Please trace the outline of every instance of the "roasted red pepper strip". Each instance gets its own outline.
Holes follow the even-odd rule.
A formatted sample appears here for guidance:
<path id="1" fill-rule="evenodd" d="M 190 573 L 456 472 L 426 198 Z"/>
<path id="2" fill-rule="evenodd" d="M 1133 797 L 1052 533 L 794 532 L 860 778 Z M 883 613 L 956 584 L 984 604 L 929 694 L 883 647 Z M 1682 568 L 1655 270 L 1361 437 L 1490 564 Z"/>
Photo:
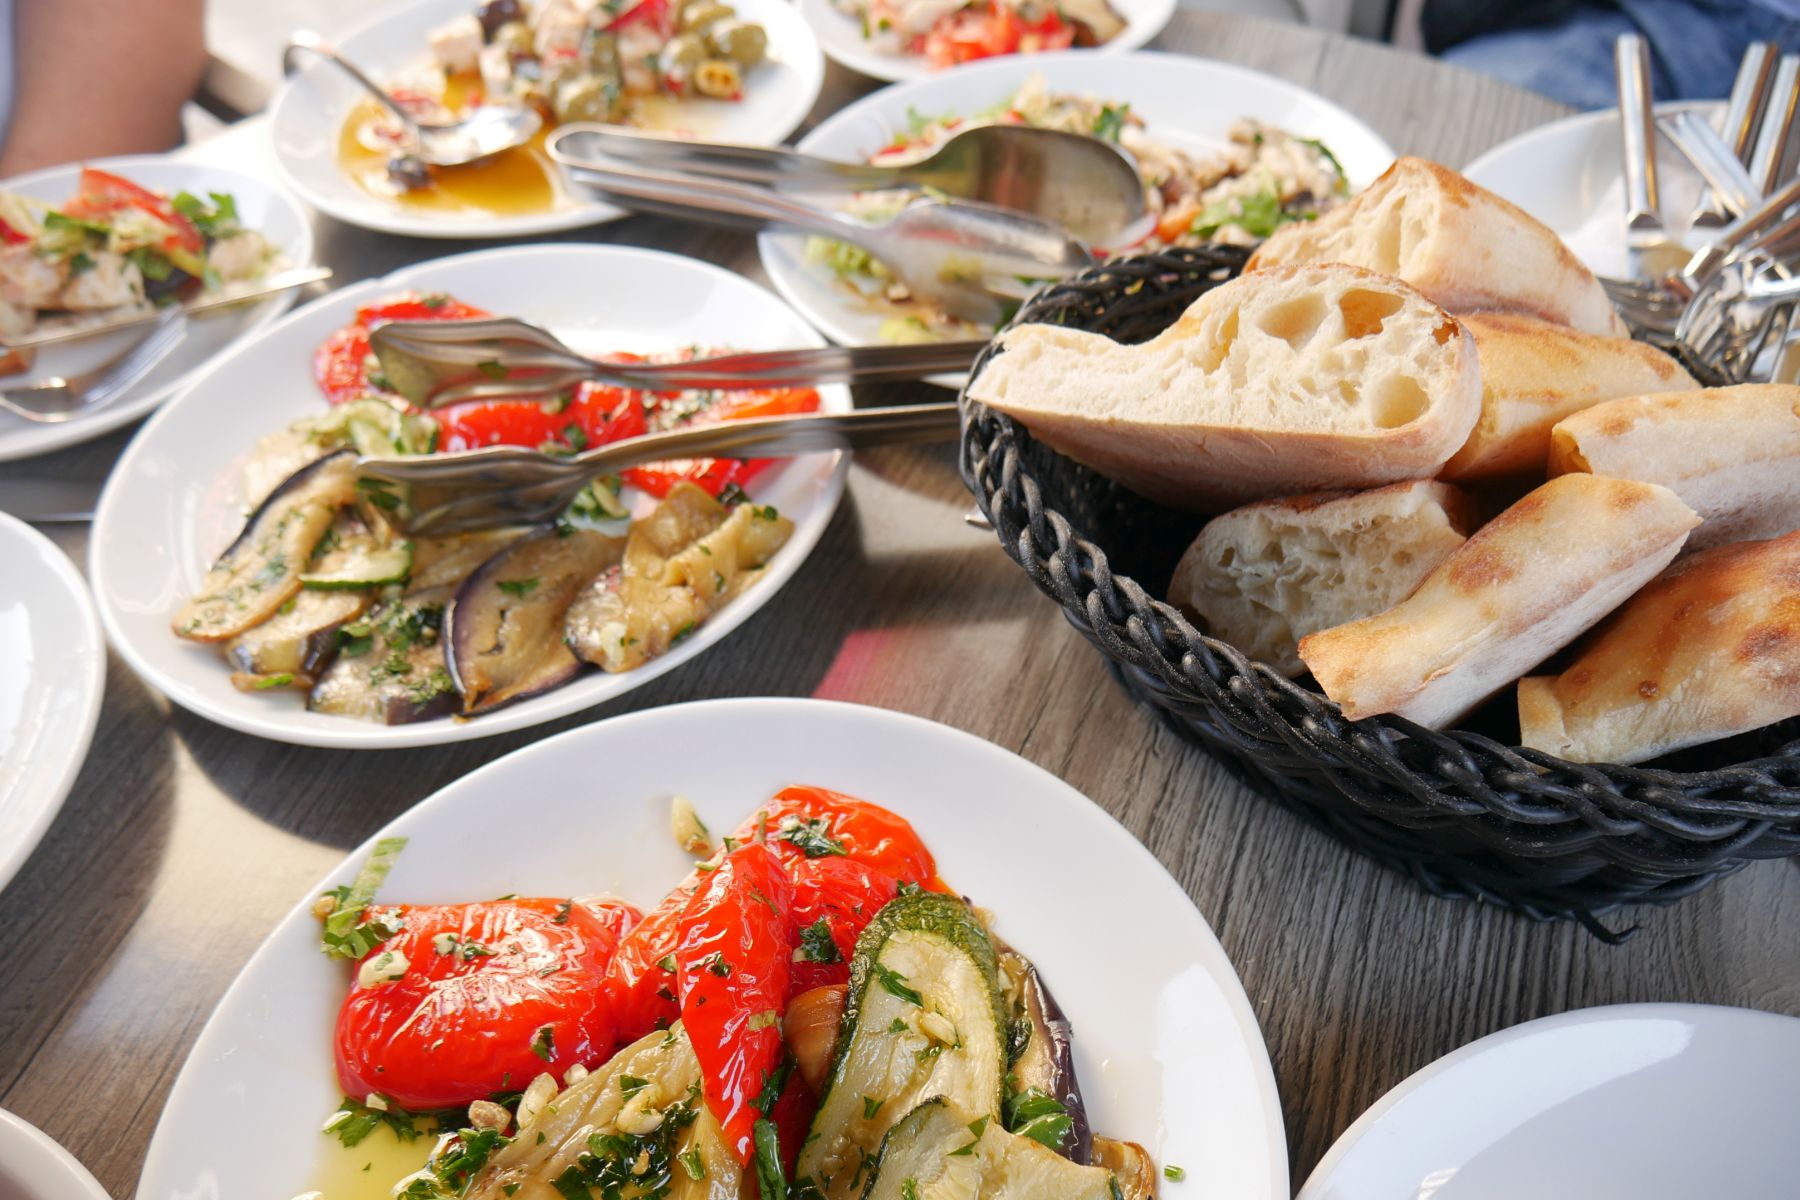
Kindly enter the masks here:
<path id="1" fill-rule="evenodd" d="M 765 839 L 775 855 L 790 866 L 806 859 L 841 855 L 876 868 L 898 881 L 915 884 L 937 891 L 950 890 L 937 876 L 934 858 L 907 820 L 879 806 L 825 789 L 808 786 L 794 786 L 783 789 L 768 803 L 760 807 L 734 834 L 742 842 Z"/>
<path id="2" fill-rule="evenodd" d="M 681 936 L 681 918 L 704 875 L 695 871 L 622 940 L 602 983 L 608 995 L 621 1043 L 633 1041 L 655 1030 L 669 1027 L 681 1015 L 676 993 L 675 953 Z"/>
<path id="3" fill-rule="evenodd" d="M 846 983 L 857 938 L 876 913 L 897 895 L 898 882 L 884 871 L 848 857 L 832 855 L 789 862 L 788 867 L 793 884 L 792 916 L 796 949 L 790 972 L 788 999 L 817 987 Z"/>
<path id="4" fill-rule="evenodd" d="M 621 940 L 638 919 L 638 911 L 620 902 L 511 899 L 480 903 L 375 909 L 371 914 L 399 918 L 401 930 L 369 953 L 364 963 L 392 954 L 386 966 L 397 977 L 355 982 L 339 1013 L 335 1042 L 338 1077 L 345 1094 L 359 1100 L 375 1092 L 412 1111 L 463 1106 L 497 1092 L 521 1090 L 540 1072 L 561 1076 L 574 1064 L 594 1065 L 610 1055 L 617 1041 L 611 1007 L 599 983 Z"/>
<path id="5" fill-rule="evenodd" d="M 443 295 L 406 292 L 358 309 L 353 323 L 331 334 L 314 354 L 314 379 L 330 403 L 336 405 L 370 395 L 399 399 L 396 395 L 371 386 L 369 382 L 370 344 L 368 334 L 374 326 L 393 320 L 458 320 L 489 316 L 485 311 Z"/>
<path id="6" fill-rule="evenodd" d="M 694 459 L 657 463 L 624 471 L 624 480 L 661 499 L 679 482 L 694 482 L 716 498 L 731 483 L 741 486 L 775 460 L 765 459 Z M 821 401 L 817 392 L 809 388 L 786 388 L 760 391 L 722 392 L 712 404 L 692 417 L 659 425 L 663 428 L 714 423 L 718 421 L 784 415 L 816 411 Z"/>
<path id="7" fill-rule="evenodd" d="M 785 1008 L 792 948 L 790 928 L 792 886 L 779 860 L 763 846 L 753 843 L 728 853 L 703 880 L 680 921 L 680 943 L 675 953 L 681 1017 L 700 1065 L 705 1100 L 741 1162 L 749 1162 L 753 1153 L 753 1127 L 762 1114 L 755 1104 L 785 1055 L 780 1021 Z"/>
<path id="8" fill-rule="evenodd" d="M 439 449 L 450 451 L 497 445 L 542 446 L 547 443 L 575 450 L 641 435 L 647 430 L 641 397 L 638 392 L 585 383 L 566 405 L 553 401 L 505 399 L 459 405 L 432 411 L 440 427 Z"/>

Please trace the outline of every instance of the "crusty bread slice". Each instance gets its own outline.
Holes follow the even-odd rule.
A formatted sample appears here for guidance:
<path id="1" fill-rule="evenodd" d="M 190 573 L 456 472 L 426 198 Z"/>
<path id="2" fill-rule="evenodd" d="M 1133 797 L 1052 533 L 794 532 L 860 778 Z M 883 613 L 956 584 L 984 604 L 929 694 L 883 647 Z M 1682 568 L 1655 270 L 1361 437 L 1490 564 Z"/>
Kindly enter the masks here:
<path id="1" fill-rule="evenodd" d="M 1096 334 L 1049 325 L 1025 325 L 1003 334 L 998 353 L 972 381 L 968 396 L 1017 418 L 1047 444 L 1150 498 L 1176 506 L 1218 511 L 1252 500 L 1336 487 L 1364 487 L 1433 475 L 1464 441 L 1480 407 L 1475 345 L 1457 322 L 1403 283 L 1351 267 L 1333 265 L 1277 269 L 1231 281 L 1200 297 L 1172 326 L 1146 344 L 1126 346 Z"/>
<path id="2" fill-rule="evenodd" d="M 1383 613 L 1308 636 L 1299 643 L 1299 655 L 1325 691 L 1351 719 L 1391 712 L 1433 728 L 1447 725 L 1578 637 L 1670 563 L 1698 518 L 1671 490 L 1655 485 L 1577 474 L 1548 481 L 1518 501 L 1446 558 L 1405 601 Z"/>
<path id="3" fill-rule="evenodd" d="M 1518 696 L 1522 745 L 1576 761 L 1634 763 L 1686 747 L 1759 728 L 1800 714 L 1800 532 L 1775 539 L 1730 544 L 1689 556 L 1665 572 L 1604 623 L 1562 675 L 1521 679 Z"/>
<path id="4" fill-rule="evenodd" d="M 1299 263 L 1344 262 L 1402 278 L 1449 311 L 1459 314 L 1485 310 L 1521 312 L 1598 334 L 1625 336 L 1628 332 L 1593 273 L 1574 256 L 1554 232 L 1522 210 L 1440 164 L 1413 157 L 1402 157 L 1360 195 L 1316 220 L 1291 224 L 1275 232 L 1251 257 L 1249 269 Z"/>
<path id="5" fill-rule="evenodd" d="M 1552 431 L 1548 466 L 1552 475 L 1580 471 L 1661 484 L 1672 489 L 1705 520 L 1686 545 L 1690 551 L 1730 542 L 1774 537 L 1800 529 L 1800 386 L 1752 383 L 1733 387 L 1616 399 L 1564 419 Z"/>
<path id="6" fill-rule="evenodd" d="M 1317 493 L 1249 504 L 1211 520 L 1178 562 L 1170 586 L 1170 601 L 1197 614 L 1207 632 L 1291 677 L 1306 672 L 1296 650 L 1300 637 L 1383 611 L 1405 599 L 1432 568 L 1463 543 L 1477 523 L 1474 502 L 1457 488 L 1429 481 L 1410 481 L 1371 490 Z"/>
<path id="7" fill-rule="evenodd" d="M 1514 314 L 1474 314 L 1461 319 L 1476 341 L 1482 384 L 1482 412 L 1467 442 L 1443 468 L 1441 477 L 1457 481 L 1487 480 L 1522 474 L 1544 474 L 1552 428 L 1559 419 L 1619 396 L 1694 389 L 1699 386 L 1674 358 L 1643 342 L 1584 333 L 1565 326 Z"/>

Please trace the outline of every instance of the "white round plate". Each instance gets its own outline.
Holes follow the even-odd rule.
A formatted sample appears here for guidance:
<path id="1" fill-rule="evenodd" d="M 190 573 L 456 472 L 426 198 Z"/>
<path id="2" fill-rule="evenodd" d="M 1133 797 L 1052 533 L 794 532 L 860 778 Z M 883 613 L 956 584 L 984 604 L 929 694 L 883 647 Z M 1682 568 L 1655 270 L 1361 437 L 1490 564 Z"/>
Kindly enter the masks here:
<path id="1" fill-rule="evenodd" d="M 108 1194 L 74 1156 L 39 1130 L 12 1114 L 0 1109 L 0 1200 L 109 1200 Z"/>
<path id="2" fill-rule="evenodd" d="M 1618 112 L 1614 109 L 1576 115 L 1533 129 L 1485 152 L 1463 170 L 1469 179 L 1511 201 L 1553 229 L 1582 261 L 1598 274 L 1628 278 L 1630 270 L 1625 231 Z M 1687 228 L 1704 184 L 1679 152 L 1665 137 L 1656 141 L 1664 228 L 1696 249 L 1703 242 Z M 1691 108 L 1712 120 L 1724 109 L 1719 102 L 1682 102 L 1656 105 L 1659 115 Z"/>
<path id="3" fill-rule="evenodd" d="M 43 535 L 10 515 L 0 512 L 0 664 L 0 767 L 0 891 L 4 888 L 33 851 L 61 807 L 85 759 L 98 718 L 104 688 L 106 656 L 99 622 L 86 585 L 69 559 Z"/>
<path id="4" fill-rule="evenodd" d="M 294 294 L 288 292 L 257 302 L 197 316 L 190 321 L 186 339 L 121 398 L 96 413 L 57 425 L 32 424 L 10 413 L 0 412 L 0 463 L 40 454 L 92 439 L 141 418 L 188 383 L 213 357 L 272 322 L 293 303 Z M 232 193 L 244 224 L 265 234 L 280 251 L 285 268 L 310 265 L 314 244 L 310 219 L 296 201 L 270 182 L 226 168 L 188 160 L 180 154 L 119 157 L 91 160 L 91 164 L 168 195 L 186 191 L 200 196 L 213 191 Z M 0 379 L 0 386 L 17 385 L 53 376 L 76 374 L 95 368 L 126 351 L 145 332 L 140 328 L 39 349 L 33 371 Z M 73 197 L 82 164 L 67 164 L 0 181 L 0 188 L 57 205 Z"/>
<path id="5" fill-rule="evenodd" d="M 456 214 L 412 208 L 370 194 L 345 174 L 336 160 L 340 134 L 351 108 L 367 94 L 333 65 L 316 60 L 285 82 L 269 108 L 275 151 L 284 180 L 313 206 L 338 219 L 369 229 L 421 237 L 480 239 L 533 235 L 584 227 L 620 218 L 625 211 L 591 199 L 578 188 L 566 187 L 555 208 L 545 212 L 513 215 Z M 761 145 L 775 145 L 799 127 L 817 99 L 825 68 L 816 37 L 787 0 L 730 0 L 740 16 L 763 26 L 769 37 L 769 60 L 747 74 L 741 102 L 696 99 L 678 104 L 686 133 L 711 140 Z M 333 42 L 341 52 L 379 81 L 430 60 L 426 34 L 450 18 L 471 12 L 471 0 L 421 0 L 397 9 L 390 9 Z"/>
<path id="6" fill-rule="evenodd" d="M 1245 68 L 1197 57 L 1156 53 L 1104 56 L 1086 50 L 990 60 L 923 80 L 882 89 L 834 114 L 797 143 L 800 150 L 838 160 L 863 161 L 909 128 L 909 114 L 966 114 L 993 107 L 1015 93 L 1033 74 L 1042 75 L 1051 92 L 1084 94 L 1125 102 L 1146 122 L 1146 134 L 1177 146 L 1202 149 L 1226 146 L 1230 125 L 1247 116 L 1303 136 L 1321 139 L 1339 158 L 1354 187 L 1366 186 L 1392 163 L 1395 153 L 1377 133 L 1344 109 L 1294 84 Z M 775 288 L 811 323 L 840 345 L 880 344 L 883 315 L 823 266 L 806 260 L 804 235 L 765 233 L 759 236 L 760 258 Z M 955 376 L 934 380 L 954 387 Z"/>
<path id="7" fill-rule="evenodd" d="M 1342 1135 L 1301 1190 L 1297 1200 L 1521 1200 L 1528 1197 L 1579 1197 L 1583 1200 L 1694 1200 L 1698 1197 L 1791 1197 L 1800 1178 L 1800 1091 L 1794 1070 L 1800 1062 L 1800 1020 L 1763 1012 L 1701 1005 L 1643 1004 L 1592 1008 L 1532 1021 L 1476 1041 L 1424 1068 L 1388 1093 Z"/>
<path id="8" fill-rule="evenodd" d="M 794 520 L 795 530 L 758 583 L 666 654 L 629 673 L 587 673 L 554 691 L 469 720 L 441 719 L 391 727 L 305 710 L 302 695 L 238 692 L 217 649 L 175 638 L 169 628 L 172 616 L 243 523 L 239 468 L 260 438 L 326 406 L 311 377 L 312 353 L 328 334 L 349 322 L 358 306 L 399 289 L 442 291 L 496 313 L 521 317 L 549 328 L 580 349 L 666 351 L 694 345 L 765 349 L 821 345 L 819 337 L 767 291 L 718 267 L 661 252 L 613 246 L 560 245 L 509 247 L 436 260 L 330 294 L 296 311 L 257 341 L 228 356 L 144 428 L 117 465 L 100 500 L 90 545 L 90 577 L 110 642 L 145 680 L 188 710 L 240 731 L 297 744 L 366 749 L 428 745 L 473 739 L 534 725 L 608 701 L 704 652 L 775 596 L 818 541 L 842 493 L 846 455 L 809 455 L 772 468 L 752 481 L 751 494 Z M 849 392 L 841 386 L 820 388 L 824 410 L 849 411 Z"/>
<path id="9" fill-rule="evenodd" d="M 838 9 L 830 0 L 796 0 L 799 13 L 816 34 L 824 54 L 845 67 L 871 77 L 891 82 L 912 81 L 956 74 L 1002 62 L 1037 61 L 1067 53 L 1083 57 L 1120 55 L 1140 49 L 1163 30 L 1174 14 L 1177 0 L 1108 0 L 1128 24 L 1118 36 L 1103 45 L 1084 50 L 1056 52 L 1044 55 L 1010 55 L 943 70 L 933 67 L 924 55 L 887 53 L 875 48 L 863 35 L 860 19 Z"/>
<path id="10" fill-rule="evenodd" d="M 1104 811 L 1047 772 L 969 734 L 886 710 L 800 699 L 747 699 L 684 704 L 615 717 L 529 746 L 476 771 L 401 816 L 379 835 L 410 838 L 382 892 L 383 899 L 436 903 L 506 894 L 577 895 L 613 892 L 643 907 L 657 902 L 690 867 L 669 834 L 669 797 L 688 796 L 710 829 L 730 828 L 782 786 L 803 783 L 836 789 L 889 808 L 914 823 L 949 882 L 995 914 L 999 933 L 1034 960 L 1073 1023 L 1079 1075 L 1095 1130 L 1144 1144 L 1160 1164 L 1184 1167 L 1186 1183 L 1164 1186 L 1165 1195 L 1270 1200 L 1288 1197 L 1284 1129 L 1265 1045 L 1235 971 L 1202 916 L 1152 856 Z M 348 972 L 320 954 L 312 902 L 318 891 L 351 877 L 373 843 L 371 838 L 289 913 L 223 997 L 175 1084 L 146 1159 L 137 1200 L 293 1195 L 306 1190 L 326 1155 L 343 1155 L 318 1129 L 339 1100 L 329 1041 Z M 514 852 L 494 853 L 493 816 L 500 804 L 510 827 L 549 834 L 517 839 Z"/>

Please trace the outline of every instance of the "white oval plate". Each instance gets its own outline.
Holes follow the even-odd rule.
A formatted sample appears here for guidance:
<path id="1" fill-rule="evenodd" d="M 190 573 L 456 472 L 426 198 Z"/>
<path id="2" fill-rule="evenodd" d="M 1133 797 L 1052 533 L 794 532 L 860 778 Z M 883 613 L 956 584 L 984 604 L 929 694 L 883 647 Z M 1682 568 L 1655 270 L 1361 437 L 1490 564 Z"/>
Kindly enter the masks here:
<path id="1" fill-rule="evenodd" d="M 37 845 L 59 811 L 85 759 L 97 723 L 105 682 L 106 654 L 94 605 L 76 568 L 52 542 L 18 519 L 0 512 L 0 780 L 0 887 L 2 891 Z"/>
<path id="2" fill-rule="evenodd" d="M 817 335 L 767 291 L 715 266 L 661 252 L 613 246 L 516 246 L 443 258 L 333 293 L 298 310 L 255 342 L 228 356 L 141 431 L 116 467 L 100 500 L 90 546 L 90 575 L 110 642 L 144 679 L 182 707 L 236 730 L 295 744 L 370 749 L 439 744 L 478 738 L 542 723 L 602 703 L 685 663 L 731 632 L 779 591 L 818 541 L 842 493 L 847 455 L 810 455 L 770 469 L 751 482 L 751 494 L 795 520 L 795 530 L 760 582 L 670 652 L 629 673 L 586 673 L 559 689 L 470 720 L 443 719 L 389 727 L 306 710 L 301 695 L 237 692 L 216 649 L 175 638 L 168 627 L 173 614 L 242 525 L 240 466 L 261 437 L 303 416 L 326 411 L 311 375 L 312 352 L 329 333 L 347 323 L 359 305 L 400 288 L 444 291 L 475 305 L 545 325 L 581 349 L 671 350 L 695 344 L 764 349 L 821 345 Z M 849 392 L 841 386 L 820 389 L 824 410 L 849 411 Z"/>
<path id="3" fill-rule="evenodd" d="M 996 62 L 1035 61 L 1068 53 L 1083 57 L 1120 55 L 1140 49 L 1164 29 L 1175 12 L 1176 0 L 1108 0 L 1128 24 L 1118 36 L 1103 45 L 1083 50 L 1054 52 L 1047 55 L 1010 55 L 943 70 L 933 67 L 923 55 L 886 53 L 873 47 L 862 35 L 860 20 L 837 9 L 830 0 L 797 0 L 799 12 L 816 34 L 825 54 L 847 68 L 877 79 L 894 82 L 929 79 L 989 66 Z"/>
<path id="4" fill-rule="evenodd" d="M 952 884 L 995 913 L 1000 934 L 1035 960 L 1073 1023 L 1081 1084 L 1096 1131 L 1141 1142 L 1159 1163 L 1183 1166 L 1187 1182 L 1163 1189 L 1171 1196 L 1274 1200 L 1288 1196 L 1284 1129 L 1265 1046 L 1238 977 L 1208 925 L 1154 857 L 1103 811 L 1051 774 L 969 734 L 885 710 L 799 699 L 746 699 L 677 705 L 616 717 L 525 747 L 467 776 L 404 814 L 380 834 L 411 839 L 382 892 L 383 899 L 441 903 L 503 894 L 574 895 L 613 892 L 641 906 L 658 902 L 690 866 L 669 835 L 669 797 L 687 795 L 711 829 L 730 828 L 778 789 L 795 782 L 830 787 L 888 807 L 914 823 Z M 301 900 L 259 949 L 217 1007 L 176 1082 L 146 1158 L 137 1200 L 231 1200 L 302 1193 L 325 1155 L 339 1153 L 318 1128 L 339 1101 L 329 1041 L 348 972 L 320 954 L 311 904 L 318 891 L 351 877 L 373 838 Z M 550 834 L 515 839 L 516 851 L 496 855 L 492 833 L 497 804 L 512 828 Z"/>
<path id="5" fill-rule="evenodd" d="M 90 415 L 56 425 L 34 424 L 0 411 L 0 463 L 40 454 L 92 439 L 141 418 L 188 383 L 211 360 L 242 339 L 267 326 L 293 303 L 293 291 L 254 303 L 193 317 L 186 338 L 168 357 L 114 403 Z M 296 201 L 271 183 L 227 168 L 186 160 L 184 155 L 151 155 L 95 159 L 89 163 L 166 194 L 228 192 L 235 196 L 244 225 L 264 233 L 282 254 L 285 267 L 310 265 L 314 243 L 310 219 Z M 0 379 L 0 387 L 91 370 L 127 350 L 144 332 L 142 328 L 39 349 L 33 371 Z M 59 204 L 72 197 L 82 164 L 67 164 L 0 181 L 0 189 Z"/>
<path id="6" fill-rule="evenodd" d="M 1618 111 L 1614 109 L 1581 114 L 1540 126 L 1487 151 L 1463 169 L 1467 178 L 1516 204 L 1554 230 L 1584 263 L 1598 274 L 1629 278 L 1630 268 L 1625 233 Z M 1703 184 L 1686 160 L 1665 137 L 1656 141 L 1664 228 L 1696 249 L 1705 240 L 1687 228 Z M 1661 103 L 1655 107 L 1660 115 L 1689 108 L 1712 120 L 1723 110 L 1722 102 Z"/>
<path id="7" fill-rule="evenodd" d="M 75 1157 L 39 1130 L 11 1113 L 0 1109 L 0 1197 L 4 1200 L 109 1200 L 107 1193 Z"/>
<path id="8" fill-rule="evenodd" d="M 1344 109 L 1296 85 L 1245 68 L 1192 56 L 1150 53 L 1102 57 L 1086 50 L 991 60 L 923 80 L 882 89 L 834 114 L 797 143 L 802 151 L 845 161 L 863 161 L 908 128 L 909 112 L 937 115 L 974 112 L 1002 102 L 1035 74 L 1041 74 L 1052 92 L 1086 94 L 1127 103 L 1146 120 L 1146 133 L 1174 145 L 1198 149 L 1225 146 L 1230 125 L 1247 116 L 1323 142 L 1340 158 L 1354 188 L 1367 185 L 1393 162 L 1394 152 L 1378 134 Z M 766 232 L 758 237 L 761 260 L 775 288 L 811 323 L 840 345 L 880 344 L 883 316 L 823 266 L 805 261 L 806 237 Z M 934 379 L 955 387 L 958 376 Z"/>
<path id="9" fill-rule="evenodd" d="M 1528 1197 L 1579 1197 L 1583 1200 L 1693 1200 L 1698 1197 L 1791 1197 L 1800 1178 L 1800 1085 L 1800 1020 L 1764 1012 L 1702 1005 L 1642 1004 L 1585 1009 L 1532 1021 L 1476 1041 L 1431 1064 L 1396 1087 L 1346 1130 L 1299 1193 L 1298 1200 L 1521 1200 Z"/>
<path id="10" fill-rule="evenodd" d="M 309 203 L 333 217 L 369 229 L 421 237 L 481 239 L 541 234 L 598 224 L 626 215 L 622 209 L 590 199 L 579 188 L 565 187 L 556 207 L 547 212 L 498 216 L 443 213 L 411 208 L 369 194 L 344 173 L 336 160 L 341 128 L 353 105 L 367 93 L 331 64 L 315 60 L 283 84 L 270 108 L 274 149 L 284 180 Z M 764 26 L 769 38 L 769 60 L 748 74 L 741 102 L 693 100 L 678 105 L 691 134 L 711 140 L 773 146 L 798 128 L 818 98 L 825 66 L 815 35 L 786 0 L 731 0 L 741 17 Z M 426 35 L 447 19 L 471 11 L 470 0 L 423 0 L 397 9 L 390 9 L 335 41 L 337 48 L 378 80 L 430 60 Z"/>

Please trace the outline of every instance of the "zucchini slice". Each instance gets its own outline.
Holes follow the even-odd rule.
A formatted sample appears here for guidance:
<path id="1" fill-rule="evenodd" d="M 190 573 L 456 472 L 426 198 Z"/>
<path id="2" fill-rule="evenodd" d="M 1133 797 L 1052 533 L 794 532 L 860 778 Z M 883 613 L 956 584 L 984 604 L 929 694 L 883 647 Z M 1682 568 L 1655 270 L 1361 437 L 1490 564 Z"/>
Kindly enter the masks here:
<path id="1" fill-rule="evenodd" d="M 381 546 L 370 537 L 354 542 L 347 542 L 320 556 L 301 577 L 303 587 L 319 590 L 359 590 L 406 582 L 410 572 L 413 556 L 412 543 L 404 541 Z"/>
<path id="2" fill-rule="evenodd" d="M 1073 1163 L 1033 1139 L 1008 1133 L 989 1117 L 975 1117 L 949 1101 L 939 1097 L 914 1108 L 885 1137 L 864 1200 L 1117 1200 L 1119 1195 L 1112 1171 Z"/>
<path id="3" fill-rule="evenodd" d="M 971 1114 L 1001 1124 L 1002 1085 L 1006 1069 L 1006 1039 L 993 942 L 966 905 L 953 897 L 923 892 L 897 898 L 882 909 L 859 937 L 833 1063 L 823 1099 L 796 1168 L 797 1181 L 810 1185 L 828 1200 L 846 1200 L 859 1194 L 882 1139 L 899 1119 L 926 1099 L 943 1096 Z"/>
<path id="4" fill-rule="evenodd" d="M 743 1171 L 700 1095 L 700 1068 L 684 1029 L 678 1024 L 624 1047 L 611 1060 L 556 1096 L 537 1117 L 486 1163 L 465 1192 L 465 1200 L 562 1200 L 571 1195 L 664 1197 L 668 1200 L 739 1200 Z M 596 1146 L 629 1166 L 644 1165 L 632 1183 L 612 1192 L 596 1181 L 605 1165 L 596 1155 Z"/>

